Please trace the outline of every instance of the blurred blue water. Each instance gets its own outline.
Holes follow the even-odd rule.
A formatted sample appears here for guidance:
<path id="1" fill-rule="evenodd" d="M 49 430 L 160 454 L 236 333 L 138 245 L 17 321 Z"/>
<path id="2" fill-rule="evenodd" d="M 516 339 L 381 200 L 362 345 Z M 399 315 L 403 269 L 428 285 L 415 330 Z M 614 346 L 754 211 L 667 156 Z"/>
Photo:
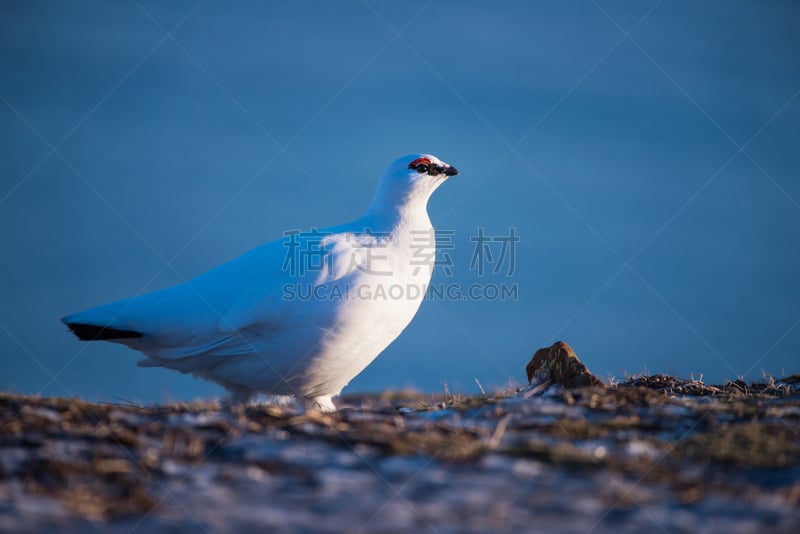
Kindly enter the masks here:
<path id="1" fill-rule="evenodd" d="M 109 344 L 79 344 L 57 320 L 64 314 L 182 281 L 290 229 L 338 224 L 360 214 L 370 199 L 379 171 L 396 156 L 417 151 L 434 153 L 462 172 L 438 191 L 429 206 L 435 226 L 452 232 L 452 277 L 439 268 L 434 283 L 517 285 L 518 301 L 440 300 L 426 302 L 406 333 L 350 385 L 352 391 L 411 386 L 428 390 L 476 391 L 475 377 L 486 387 L 524 381 L 524 366 L 533 350 L 564 338 L 600 376 L 640 372 L 703 373 L 707 381 L 798 371 L 800 347 L 800 127 L 800 6 L 795 2 L 503 2 L 247 2 L 142 2 L 4 2 L 0 7 L 0 341 L 0 388 L 21 392 L 156 401 L 217 395 L 217 387 L 170 372 L 135 367 L 136 353 Z M 519 234 L 514 273 L 479 274 L 469 267 L 478 228 L 493 236 Z"/>

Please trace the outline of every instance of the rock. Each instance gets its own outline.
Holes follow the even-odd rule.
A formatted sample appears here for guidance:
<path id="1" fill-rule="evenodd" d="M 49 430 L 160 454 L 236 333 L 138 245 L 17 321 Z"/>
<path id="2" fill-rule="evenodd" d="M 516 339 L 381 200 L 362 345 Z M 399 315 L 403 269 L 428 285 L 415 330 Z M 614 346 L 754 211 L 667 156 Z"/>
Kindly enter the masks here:
<path id="1" fill-rule="evenodd" d="M 561 340 L 547 348 L 543 348 L 536 351 L 531 360 L 526 366 L 527 376 L 530 384 L 534 377 L 541 376 L 545 373 L 549 374 L 551 382 L 568 388 L 601 384 L 600 380 L 589 371 L 585 364 L 580 361 L 570 346 Z"/>

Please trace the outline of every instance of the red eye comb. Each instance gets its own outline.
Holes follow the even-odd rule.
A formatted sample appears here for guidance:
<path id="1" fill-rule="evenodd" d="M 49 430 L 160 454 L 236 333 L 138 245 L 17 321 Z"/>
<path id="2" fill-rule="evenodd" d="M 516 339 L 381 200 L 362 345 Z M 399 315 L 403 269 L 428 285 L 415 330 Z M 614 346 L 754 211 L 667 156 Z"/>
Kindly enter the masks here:
<path id="1" fill-rule="evenodd" d="M 413 168 L 420 164 L 425 164 L 431 166 L 431 162 L 428 158 L 422 157 L 416 159 L 409 164 L 409 168 Z"/>

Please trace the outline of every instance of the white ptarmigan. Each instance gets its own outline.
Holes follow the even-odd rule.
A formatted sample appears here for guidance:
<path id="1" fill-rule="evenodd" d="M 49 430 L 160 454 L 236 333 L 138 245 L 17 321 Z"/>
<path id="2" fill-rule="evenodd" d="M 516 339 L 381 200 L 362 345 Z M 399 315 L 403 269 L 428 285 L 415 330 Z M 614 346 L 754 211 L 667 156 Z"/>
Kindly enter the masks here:
<path id="1" fill-rule="evenodd" d="M 390 164 L 380 179 L 374 199 L 363 216 L 348 224 L 290 235 L 265 244 L 182 284 L 70 315 L 62 319 L 79 339 L 119 342 L 146 355 L 139 365 L 165 367 L 219 383 L 230 392 L 232 403 L 245 403 L 259 392 L 278 395 L 295 395 L 311 407 L 334 412 L 333 398 L 407 327 L 419 308 L 432 275 L 435 258 L 435 234 L 427 212 L 427 202 L 434 190 L 459 171 L 431 155 L 417 154 L 399 158 Z"/>

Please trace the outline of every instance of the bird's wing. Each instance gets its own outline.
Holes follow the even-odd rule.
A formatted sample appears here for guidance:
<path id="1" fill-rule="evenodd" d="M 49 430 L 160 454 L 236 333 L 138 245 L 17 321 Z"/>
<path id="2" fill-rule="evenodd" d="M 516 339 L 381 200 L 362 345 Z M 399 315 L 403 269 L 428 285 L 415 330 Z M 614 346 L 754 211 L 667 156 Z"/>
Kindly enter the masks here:
<path id="1" fill-rule="evenodd" d="M 266 331 L 282 329 L 309 323 L 324 324 L 334 311 L 336 291 L 343 291 L 343 286 L 355 276 L 369 268 L 372 256 L 381 245 L 380 237 L 367 233 L 355 231 L 319 232 L 313 231 L 283 238 L 280 249 L 275 246 L 257 259 L 267 273 L 252 277 L 247 285 L 240 288 L 240 293 L 225 312 L 219 324 L 219 330 L 228 333 L 240 331 L 257 325 Z"/>
<path id="2" fill-rule="evenodd" d="M 66 317 L 63 322 L 134 332 L 142 337 L 112 339 L 150 355 L 171 359 L 204 353 L 233 354 L 252 349 L 253 344 L 269 344 L 305 335 L 334 323 L 339 307 L 319 291 L 346 283 L 369 264 L 373 247 L 378 243 L 378 238 L 346 226 L 326 231 L 297 233 L 263 245 L 184 283 L 152 293 L 116 302 Z"/>

